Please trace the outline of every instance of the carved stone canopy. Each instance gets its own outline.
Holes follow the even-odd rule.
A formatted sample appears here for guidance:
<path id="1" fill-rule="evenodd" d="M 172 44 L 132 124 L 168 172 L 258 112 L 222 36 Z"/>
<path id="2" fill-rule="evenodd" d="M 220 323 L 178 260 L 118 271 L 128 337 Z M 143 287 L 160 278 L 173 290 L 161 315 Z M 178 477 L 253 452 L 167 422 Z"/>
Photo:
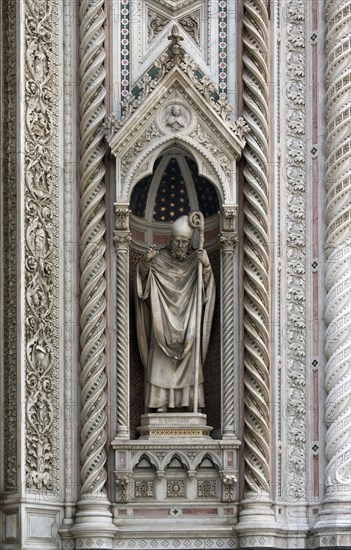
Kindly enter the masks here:
<path id="1" fill-rule="evenodd" d="M 128 203 L 133 186 L 142 178 L 152 173 L 155 160 L 165 150 L 172 146 L 177 145 L 192 154 L 198 164 L 199 174 L 211 180 L 216 186 L 224 204 L 236 204 L 236 163 L 245 144 L 244 132 L 241 131 L 243 122 L 237 121 L 236 126 L 228 117 L 228 105 L 215 102 L 210 92 L 216 89 L 213 84 L 206 76 L 199 82 L 195 79 L 192 67 L 188 73 L 183 63 L 175 65 L 151 86 L 148 78 L 148 91 L 142 99 L 130 103 L 131 108 L 122 118 L 121 122 L 117 122 L 113 114 L 107 122 L 107 140 L 116 159 L 116 197 L 118 202 Z"/>

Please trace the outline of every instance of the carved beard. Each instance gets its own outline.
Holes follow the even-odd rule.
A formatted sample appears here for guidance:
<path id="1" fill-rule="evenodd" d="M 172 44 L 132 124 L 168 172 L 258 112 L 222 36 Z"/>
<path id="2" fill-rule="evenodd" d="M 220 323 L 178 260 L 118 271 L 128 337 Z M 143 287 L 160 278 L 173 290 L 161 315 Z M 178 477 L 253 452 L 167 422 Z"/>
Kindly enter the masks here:
<path id="1" fill-rule="evenodd" d="M 179 249 L 171 240 L 170 247 L 170 252 L 172 256 L 173 257 L 179 260 L 184 260 L 191 252 L 191 243 L 189 242 L 188 247 L 185 251 L 184 249 Z"/>

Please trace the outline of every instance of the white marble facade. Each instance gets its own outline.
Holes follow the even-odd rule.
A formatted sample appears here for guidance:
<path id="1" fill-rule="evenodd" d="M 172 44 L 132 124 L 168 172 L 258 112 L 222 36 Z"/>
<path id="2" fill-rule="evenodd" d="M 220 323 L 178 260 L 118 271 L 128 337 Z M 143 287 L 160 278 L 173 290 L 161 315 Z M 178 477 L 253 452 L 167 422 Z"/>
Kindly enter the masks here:
<path id="1" fill-rule="evenodd" d="M 350 0 L 0 0 L 1 143 L 0 408 L 0 548 L 5 550 L 263 548 L 351 548 L 351 383 L 350 379 L 351 265 Z M 206 208 L 205 243 L 215 269 L 217 302 L 208 372 L 205 415 L 143 415 L 143 376 L 136 350 L 132 286 L 136 261 L 149 245 L 162 246 L 168 238 L 170 223 L 154 214 L 162 181 L 166 194 L 165 210 L 172 216 L 166 171 L 170 159 L 178 168 L 175 194 L 185 193 L 191 210 Z"/>

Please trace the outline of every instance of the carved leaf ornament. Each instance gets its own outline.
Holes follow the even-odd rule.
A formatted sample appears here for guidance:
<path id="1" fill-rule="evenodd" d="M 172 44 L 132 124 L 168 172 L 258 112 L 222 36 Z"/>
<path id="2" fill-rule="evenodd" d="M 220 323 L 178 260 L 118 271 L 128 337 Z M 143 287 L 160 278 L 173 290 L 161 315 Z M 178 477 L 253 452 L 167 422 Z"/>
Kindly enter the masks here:
<path id="1" fill-rule="evenodd" d="M 58 192 L 57 188 L 58 174 L 57 152 L 58 148 L 57 121 L 57 85 L 58 70 L 56 46 L 58 42 L 57 31 L 57 1 L 25 2 L 25 38 L 26 42 L 25 73 L 25 221 L 26 345 L 26 485 L 30 489 L 50 491 L 57 488 L 54 463 L 58 453 L 58 429 L 54 411 L 58 406 L 57 386 L 58 356 L 58 284 L 57 277 L 58 255 Z"/>

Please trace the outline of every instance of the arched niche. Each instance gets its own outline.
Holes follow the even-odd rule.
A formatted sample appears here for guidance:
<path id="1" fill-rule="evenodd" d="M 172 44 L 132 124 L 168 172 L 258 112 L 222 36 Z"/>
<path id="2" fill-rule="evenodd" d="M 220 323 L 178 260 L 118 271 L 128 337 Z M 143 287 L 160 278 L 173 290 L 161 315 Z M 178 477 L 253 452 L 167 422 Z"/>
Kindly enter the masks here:
<path id="1" fill-rule="evenodd" d="M 153 171 L 134 184 L 130 197 L 129 210 L 130 245 L 129 258 L 129 294 L 130 298 L 129 319 L 129 338 L 134 344 L 129 349 L 130 381 L 130 400 L 129 407 L 131 432 L 136 432 L 140 419 L 140 415 L 144 413 L 144 372 L 137 344 L 134 296 L 135 273 L 136 267 L 143 254 L 152 244 L 157 250 L 167 245 L 170 237 L 172 223 L 180 216 L 187 214 L 192 210 L 199 210 L 203 213 L 205 221 L 205 247 L 208 253 L 216 281 L 216 302 L 209 349 L 204 367 L 205 380 L 204 385 L 206 407 L 204 411 L 207 415 L 208 423 L 219 433 L 221 428 L 221 374 L 220 359 L 221 353 L 220 322 L 220 290 L 221 286 L 220 261 L 220 197 L 218 191 L 211 181 L 200 174 L 196 160 L 189 151 L 181 147 L 174 145 L 165 149 L 154 161 Z M 197 231 L 193 247 L 197 247 Z"/>
<path id="2" fill-rule="evenodd" d="M 130 427 L 138 423 L 131 415 L 131 411 L 142 410 L 140 398 L 131 403 L 131 386 L 135 395 L 141 395 L 140 388 L 144 386 L 144 373 L 140 372 L 131 379 L 134 366 L 131 362 L 131 349 L 137 348 L 135 335 L 131 338 L 132 325 L 128 320 L 133 307 L 130 303 L 132 294 L 130 284 L 138 257 L 149 244 L 160 246 L 168 239 L 170 226 L 165 223 L 158 226 L 160 220 L 152 220 L 150 215 L 142 220 L 136 220 L 130 212 L 133 191 L 144 178 L 151 177 L 150 190 L 162 159 L 172 151 L 180 155 L 187 155 L 196 165 L 198 175 L 208 180 L 214 188 L 220 207 L 220 215 L 206 221 L 207 241 L 217 253 L 218 261 L 217 287 L 218 291 L 217 303 L 219 319 L 215 326 L 220 327 L 219 350 L 216 360 L 219 368 L 221 391 L 219 421 L 214 421 L 218 436 L 231 437 L 235 435 L 235 364 L 237 360 L 235 336 L 235 316 L 234 297 L 237 293 L 237 282 L 235 276 L 236 264 L 234 256 L 236 232 L 237 163 L 245 144 L 242 123 L 232 123 L 228 115 L 229 106 L 208 93 L 207 84 L 201 83 L 195 73 L 184 62 L 163 66 L 164 60 L 159 59 L 161 71 L 158 79 L 150 88 L 146 82 L 144 92 L 136 96 L 130 95 L 120 122 L 113 113 L 107 123 L 107 139 L 116 160 L 115 173 L 116 198 L 115 209 L 116 221 L 114 235 L 116 250 L 116 313 L 117 399 L 116 438 L 130 438 Z M 183 118 L 181 128 L 174 127 L 168 118 L 175 105 Z M 193 191 L 188 191 L 190 203 L 197 203 Z M 215 235 L 212 243 L 208 236 L 211 229 Z M 186 173 L 186 159 L 183 167 Z M 154 241 L 156 235 L 159 242 Z"/>
<path id="3" fill-rule="evenodd" d="M 141 415 L 144 411 L 144 372 L 138 350 L 134 306 L 134 273 L 141 256 L 151 244 L 162 248 L 169 239 L 172 220 L 169 216 L 164 221 L 154 215 L 155 203 L 157 206 L 161 182 L 171 162 L 176 162 L 178 173 L 187 196 L 185 214 L 193 208 L 203 209 L 197 188 L 207 185 L 207 194 L 214 197 L 208 211 L 210 215 L 205 217 L 205 242 L 215 276 L 217 292 L 215 314 L 212 327 L 211 343 L 204 370 L 207 376 L 205 383 L 205 399 L 208 422 L 214 428 L 213 437 L 233 436 L 235 432 L 235 372 L 236 368 L 234 296 L 236 292 L 234 249 L 236 242 L 236 205 L 219 202 L 226 197 L 218 179 L 216 184 L 201 175 L 195 157 L 189 147 L 184 148 L 173 141 L 153 160 L 154 164 L 140 180 L 134 180 L 128 190 L 129 202 L 115 203 L 116 223 L 114 237 L 116 248 L 117 283 L 116 290 L 117 332 L 117 437 L 134 437 Z M 184 212 L 174 212 L 174 220 Z M 214 174 L 214 167 L 208 172 Z M 215 212 L 220 206 L 220 213 Z M 177 193 L 181 190 L 178 184 Z"/>

